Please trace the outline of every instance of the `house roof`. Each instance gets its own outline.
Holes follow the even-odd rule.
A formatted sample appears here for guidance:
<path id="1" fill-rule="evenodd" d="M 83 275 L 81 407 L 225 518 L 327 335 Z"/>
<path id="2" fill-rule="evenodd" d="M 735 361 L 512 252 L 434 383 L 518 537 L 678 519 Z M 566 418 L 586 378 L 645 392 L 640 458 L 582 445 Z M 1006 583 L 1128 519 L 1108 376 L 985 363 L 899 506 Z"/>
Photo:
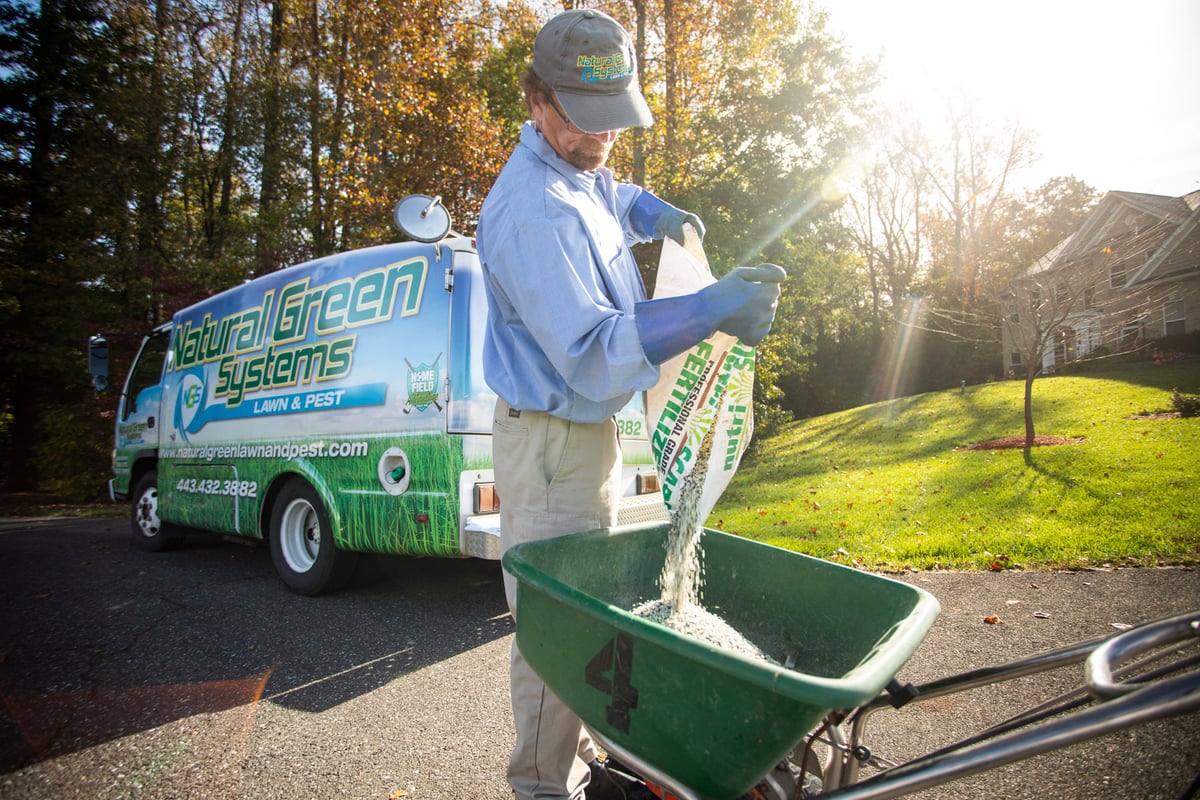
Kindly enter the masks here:
<path id="1" fill-rule="evenodd" d="M 1034 274 L 1062 267 L 1106 245 L 1116 233 L 1136 223 L 1138 227 L 1170 232 L 1159 241 L 1143 265 L 1130 276 L 1126 285 L 1148 282 L 1191 270 L 1200 270 L 1200 190 L 1179 198 L 1131 192 L 1111 191 L 1106 194 L 1076 232 L 1061 242 L 1029 267 L 1026 274 Z"/>

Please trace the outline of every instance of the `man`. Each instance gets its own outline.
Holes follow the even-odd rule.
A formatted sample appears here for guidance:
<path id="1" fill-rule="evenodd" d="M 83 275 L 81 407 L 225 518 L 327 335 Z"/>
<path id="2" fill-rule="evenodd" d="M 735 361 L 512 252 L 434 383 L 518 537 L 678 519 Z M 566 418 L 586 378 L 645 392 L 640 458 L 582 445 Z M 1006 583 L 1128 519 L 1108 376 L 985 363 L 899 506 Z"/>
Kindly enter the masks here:
<path id="1" fill-rule="evenodd" d="M 638 186 L 617 182 L 604 165 L 621 128 L 650 125 L 652 116 L 637 84 L 635 56 L 630 38 L 615 20 L 595 10 L 574 10 L 557 15 L 537 34 L 532 63 L 522 82 L 530 115 L 516 149 L 484 202 L 476 237 L 487 286 L 489 325 L 485 345 L 486 378 L 498 395 L 493 430 L 495 477 L 501 504 L 502 547 L 616 524 L 621 459 L 614 416 L 636 392 L 650 388 L 658 380 L 659 364 L 722 329 L 755 345 L 769 332 L 785 271 L 773 265 L 739 269 L 697 294 L 649 302 L 629 245 L 669 236 L 682 242 L 684 223 L 704 233 L 700 218 L 673 207 Z M 543 685 L 513 646 L 510 682 L 517 737 L 507 776 L 518 799 L 623 797 L 625 792 L 596 761 L 593 743 L 577 717 Z M 507 601 L 515 614 L 515 581 L 505 574 Z"/>

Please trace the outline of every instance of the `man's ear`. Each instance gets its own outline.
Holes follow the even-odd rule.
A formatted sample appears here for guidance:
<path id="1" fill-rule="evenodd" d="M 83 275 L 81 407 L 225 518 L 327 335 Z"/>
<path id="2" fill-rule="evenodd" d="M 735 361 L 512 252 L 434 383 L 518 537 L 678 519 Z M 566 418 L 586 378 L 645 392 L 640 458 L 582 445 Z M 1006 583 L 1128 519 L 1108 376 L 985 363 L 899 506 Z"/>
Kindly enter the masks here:
<path id="1" fill-rule="evenodd" d="M 528 100 L 530 111 L 530 116 L 534 123 L 536 130 L 541 131 L 546 110 L 546 105 L 544 97 L 534 96 L 530 96 Z"/>

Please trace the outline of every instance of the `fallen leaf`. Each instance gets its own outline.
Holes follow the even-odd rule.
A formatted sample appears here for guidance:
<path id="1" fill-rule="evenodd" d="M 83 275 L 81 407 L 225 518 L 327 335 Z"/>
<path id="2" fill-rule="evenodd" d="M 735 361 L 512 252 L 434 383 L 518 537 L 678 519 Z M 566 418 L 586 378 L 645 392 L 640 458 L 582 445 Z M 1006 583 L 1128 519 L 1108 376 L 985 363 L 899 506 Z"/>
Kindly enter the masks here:
<path id="1" fill-rule="evenodd" d="M 988 616 L 983 619 L 983 622 L 987 624 L 996 625 L 1002 624 L 1002 620 L 998 616 L 993 614 Z"/>
<path id="2" fill-rule="evenodd" d="M 1130 624 L 1122 623 L 1117 623 L 1113 622 L 1115 623 L 1110 623 L 1110 627 L 1120 631 L 1125 631 L 1130 629 L 1135 626 Z"/>
<path id="3" fill-rule="evenodd" d="M 1041 611 L 1037 611 L 1032 614 L 1036 618 L 1043 619 L 1047 619 L 1051 618 L 1051 614 L 1048 612 Z"/>

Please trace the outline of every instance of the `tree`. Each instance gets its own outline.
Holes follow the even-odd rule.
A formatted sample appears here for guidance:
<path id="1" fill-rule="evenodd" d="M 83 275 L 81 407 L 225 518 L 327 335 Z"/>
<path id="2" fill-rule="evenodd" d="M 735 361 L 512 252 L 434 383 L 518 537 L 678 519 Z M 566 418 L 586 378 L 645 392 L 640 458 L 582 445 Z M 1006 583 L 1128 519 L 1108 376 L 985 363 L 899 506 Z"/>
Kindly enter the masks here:
<path id="1" fill-rule="evenodd" d="M 90 285 L 94 285 L 113 213 L 108 154 L 114 150 L 110 129 L 95 123 L 99 110 L 95 100 L 108 83 L 107 64 L 119 63 L 123 44 L 107 36 L 98 9 L 87 0 L 45 0 L 37 11 L 25 4 L 5 4 L 0 21 L 0 84 L 3 100 L 3 214 L 0 232 L 0 366 L 0 404 L 8 414 L 7 488 L 25 490 L 37 488 L 39 477 L 46 473 L 41 444 L 49 426 L 69 423 L 56 413 L 72 400 L 84 381 L 82 353 L 88 321 L 98 310 Z"/>
<path id="2" fill-rule="evenodd" d="M 1003 302 L 999 304 L 1004 340 L 1010 343 L 1013 354 L 1019 354 L 1024 381 L 1024 399 L 1023 406 L 1026 449 L 1035 445 L 1036 436 L 1033 408 L 1033 383 L 1042 370 L 1045 356 L 1054 346 L 1073 316 L 1087 307 L 1089 297 L 1094 293 L 1097 281 L 1103 277 L 1100 270 L 1057 260 L 1061 247 L 1044 256 L 1008 285 Z"/>
<path id="3" fill-rule="evenodd" d="M 925 384 L 930 389 L 956 384 L 961 380 L 977 382 L 993 375 L 999 356 L 995 332 L 995 318 L 988 305 L 997 288 L 997 265 L 1007 263 L 1007 242 L 1004 236 L 1005 214 L 1009 210 L 1011 173 L 1032 161 L 1032 133 L 1008 122 L 993 124 L 981 119 L 970 108 L 951 114 L 948 140 L 940 151 L 927 145 L 914 151 L 933 189 L 923 223 L 929 258 L 929 273 L 920 293 L 927 298 L 928 309 L 924 324 L 938 335 L 927 341 Z"/>
<path id="4" fill-rule="evenodd" d="M 439 194 L 467 233 L 526 116 L 517 84 L 546 8 L 522 1 L 455 0 L 324 3 L 317 0 L 47 0 L 39 6 L 22 0 L 0 6 L 1 161 L 5 191 L 0 198 L 0 369 L 0 409 L 10 486 L 31 487 L 48 474 L 37 447 L 47 442 L 47 420 L 92 419 L 82 356 L 88 334 L 104 332 L 113 344 L 114 365 L 130 356 L 142 332 L 191 302 L 288 263 L 394 238 L 389 215 L 395 200 L 412 192 Z M 621 177 L 634 177 L 678 205 L 699 211 L 709 226 L 710 258 L 718 275 L 739 264 L 773 260 L 794 268 L 787 315 L 808 315 L 815 336 L 807 339 L 799 317 L 784 318 L 760 353 L 760 386 L 770 405 L 786 408 L 777 386 L 806 390 L 804 357 L 818 346 L 825 364 L 855 362 L 844 357 L 859 346 L 855 275 L 841 279 L 845 241 L 821 223 L 831 206 L 821 188 L 861 139 L 871 73 L 825 31 L 825 17 L 799 0 L 759 7 L 737 0 L 704 5 L 695 0 L 614 0 L 605 7 L 636 33 L 642 82 L 658 124 L 623 138 L 610 163 Z M 847 298 L 855 314 L 828 320 L 817 297 Z M 83 448 L 95 462 L 84 474 L 104 471 L 107 431 Z M 61 454 L 50 469 L 67 469 Z"/>
<path id="5" fill-rule="evenodd" d="M 635 172 L 634 145 L 645 147 L 645 185 L 672 203 L 699 212 L 707 227 L 706 252 L 717 276 L 738 265 L 774 261 L 792 269 L 773 334 L 759 349 L 757 414 L 763 422 L 779 417 L 780 408 L 812 409 L 806 397 L 812 394 L 805 360 L 810 343 L 803 331 L 824 309 L 814 302 L 789 305 L 788 296 L 803 297 L 811 290 L 802 276 L 825 271 L 840 255 L 812 246 L 806 239 L 843 249 L 846 243 L 820 229 L 822 218 L 835 207 L 822 190 L 866 135 L 866 96 L 874 80 L 873 66 L 855 60 L 826 28 L 827 16 L 797 1 L 755 5 L 738 2 L 699 3 L 694 0 L 671 0 L 657 13 L 651 4 L 638 4 L 635 11 L 645 14 L 644 86 L 656 120 L 640 139 L 621 140 L 611 162 L 618 174 Z M 813 330 L 844 331 L 846 326 L 817 324 Z M 622 5 L 614 14 L 619 19 L 637 19 Z M 796 398 L 781 398 L 781 385 Z"/>

